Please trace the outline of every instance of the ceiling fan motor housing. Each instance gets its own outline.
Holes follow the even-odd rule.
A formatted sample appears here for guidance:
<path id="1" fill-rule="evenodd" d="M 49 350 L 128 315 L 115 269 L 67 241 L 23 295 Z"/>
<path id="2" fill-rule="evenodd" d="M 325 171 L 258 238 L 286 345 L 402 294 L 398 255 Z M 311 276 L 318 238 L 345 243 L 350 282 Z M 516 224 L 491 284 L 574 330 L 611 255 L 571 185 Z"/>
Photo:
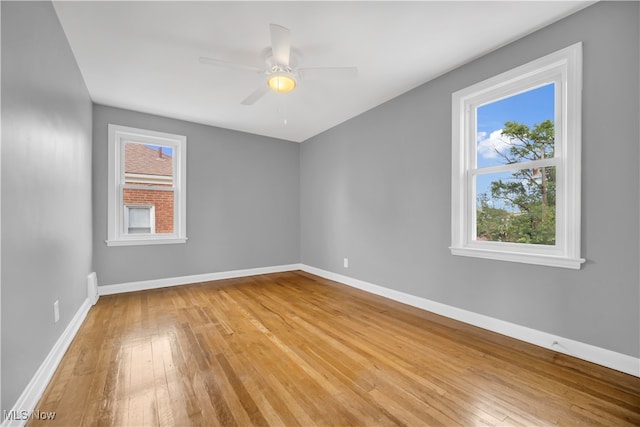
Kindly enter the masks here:
<path id="1" fill-rule="evenodd" d="M 325 67 L 299 68 L 297 59 L 301 56 L 301 52 L 291 46 L 291 37 L 289 29 L 275 24 L 270 24 L 271 46 L 262 50 L 262 58 L 265 64 L 264 69 L 252 65 L 238 64 L 213 58 L 200 57 L 200 63 L 252 72 L 264 75 L 266 85 L 260 85 L 247 97 L 240 103 L 244 105 L 252 105 L 271 90 L 280 93 L 286 93 L 295 89 L 301 80 L 330 80 L 351 79 L 357 77 L 357 67 Z"/>

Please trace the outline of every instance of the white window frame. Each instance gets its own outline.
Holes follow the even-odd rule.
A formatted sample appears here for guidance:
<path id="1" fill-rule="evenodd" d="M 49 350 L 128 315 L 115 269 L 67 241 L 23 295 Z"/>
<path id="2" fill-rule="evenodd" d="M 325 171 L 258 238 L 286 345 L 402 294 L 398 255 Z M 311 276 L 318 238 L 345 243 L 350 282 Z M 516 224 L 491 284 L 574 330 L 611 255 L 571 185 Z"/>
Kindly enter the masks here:
<path id="1" fill-rule="evenodd" d="M 106 245 L 112 246 L 186 243 L 187 239 L 186 232 L 186 136 L 109 124 L 108 129 L 108 227 Z M 174 232 L 170 234 L 128 234 L 125 225 L 125 207 L 123 201 L 124 173 L 124 150 L 125 142 L 132 142 L 153 145 L 171 147 L 173 152 L 172 158 L 173 164 L 173 186 L 165 191 L 173 191 L 174 195 Z M 149 189 L 148 185 L 139 185 L 140 189 Z M 129 184 L 127 188 L 137 187 Z M 162 191 L 155 187 L 154 190 Z"/>
<path id="2" fill-rule="evenodd" d="M 146 209 L 148 210 L 150 229 L 151 234 L 155 234 L 155 206 L 151 205 L 135 205 L 129 204 L 131 205 L 124 205 L 124 212 L 125 210 L 124 219 L 124 225 L 123 230 L 125 234 L 129 235 L 129 221 L 130 217 L 129 212 L 130 209 Z"/>
<path id="3" fill-rule="evenodd" d="M 581 234 L 581 103 L 582 81 L 582 43 L 580 42 L 516 68 L 453 93 L 452 98 L 452 233 L 450 250 L 453 255 L 466 256 L 541 265 L 578 269 L 585 260 L 580 258 Z M 550 166 L 556 166 L 556 245 L 547 245 L 482 241 L 476 239 L 476 193 L 475 182 L 477 155 L 476 112 L 478 107 L 531 90 L 550 83 L 555 83 L 555 158 L 521 163 L 522 168 Z M 497 172 L 514 169 L 514 165 L 485 168 L 481 171 Z"/>

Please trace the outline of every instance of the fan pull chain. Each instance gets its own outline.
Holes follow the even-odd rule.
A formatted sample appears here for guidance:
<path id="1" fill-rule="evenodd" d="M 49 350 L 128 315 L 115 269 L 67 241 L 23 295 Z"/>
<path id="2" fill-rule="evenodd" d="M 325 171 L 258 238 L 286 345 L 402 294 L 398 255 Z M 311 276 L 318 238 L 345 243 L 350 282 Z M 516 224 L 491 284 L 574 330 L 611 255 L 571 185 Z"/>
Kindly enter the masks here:
<path id="1" fill-rule="evenodd" d="M 287 124 L 287 107 L 286 96 L 287 95 L 283 96 L 283 122 L 286 127 Z"/>

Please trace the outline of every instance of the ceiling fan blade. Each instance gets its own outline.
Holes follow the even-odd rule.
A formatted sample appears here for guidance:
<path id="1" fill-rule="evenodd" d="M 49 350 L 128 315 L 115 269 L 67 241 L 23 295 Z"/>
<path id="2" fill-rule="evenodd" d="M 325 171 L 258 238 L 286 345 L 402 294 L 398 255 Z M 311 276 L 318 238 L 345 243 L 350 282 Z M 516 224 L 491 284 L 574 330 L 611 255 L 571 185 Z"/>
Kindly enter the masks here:
<path id="1" fill-rule="evenodd" d="M 290 64 L 291 38 L 289 29 L 275 24 L 270 24 L 271 41 L 273 57 L 278 65 L 289 66 Z"/>
<path id="2" fill-rule="evenodd" d="M 248 65 L 235 63 L 224 61 L 217 59 L 204 57 L 200 57 L 199 60 L 200 63 L 203 64 L 233 69 L 238 70 L 250 71 L 251 72 L 261 73 L 265 70 L 260 69 L 260 68 Z"/>
<path id="3" fill-rule="evenodd" d="M 354 79 L 358 76 L 358 71 L 357 67 L 326 67 L 322 68 L 302 68 L 297 70 L 302 80 L 341 80 Z"/>
<path id="4" fill-rule="evenodd" d="M 261 98 L 270 90 L 268 86 L 264 86 L 258 88 L 240 103 L 243 105 L 248 105 L 246 106 L 252 105 Z"/>

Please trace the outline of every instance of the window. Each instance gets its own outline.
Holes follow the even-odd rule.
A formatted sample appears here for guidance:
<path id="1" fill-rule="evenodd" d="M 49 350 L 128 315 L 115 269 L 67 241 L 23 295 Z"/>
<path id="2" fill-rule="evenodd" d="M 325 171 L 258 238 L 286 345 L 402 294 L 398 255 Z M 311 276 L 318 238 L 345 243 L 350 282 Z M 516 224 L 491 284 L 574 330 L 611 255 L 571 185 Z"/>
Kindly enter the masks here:
<path id="1" fill-rule="evenodd" d="M 578 269 L 584 260 L 580 258 L 580 164 L 581 142 L 581 42 L 456 92 L 452 96 L 452 243 L 451 254 Z"/>
<path id="2" fill-rule="evenodd" d="M 177 135 L 113 125 L 109 125 L 108 216 L 108 238 L 106 242 L 109 246 L 151 244 L 184 243 L 186 239 L 186 137 Z"/>
<path id="3" fill-rule="evenodd" d="M 125 205 L 124 228 L 126 234 L 155 234 L 155 206 L 131 206 Z"/>

